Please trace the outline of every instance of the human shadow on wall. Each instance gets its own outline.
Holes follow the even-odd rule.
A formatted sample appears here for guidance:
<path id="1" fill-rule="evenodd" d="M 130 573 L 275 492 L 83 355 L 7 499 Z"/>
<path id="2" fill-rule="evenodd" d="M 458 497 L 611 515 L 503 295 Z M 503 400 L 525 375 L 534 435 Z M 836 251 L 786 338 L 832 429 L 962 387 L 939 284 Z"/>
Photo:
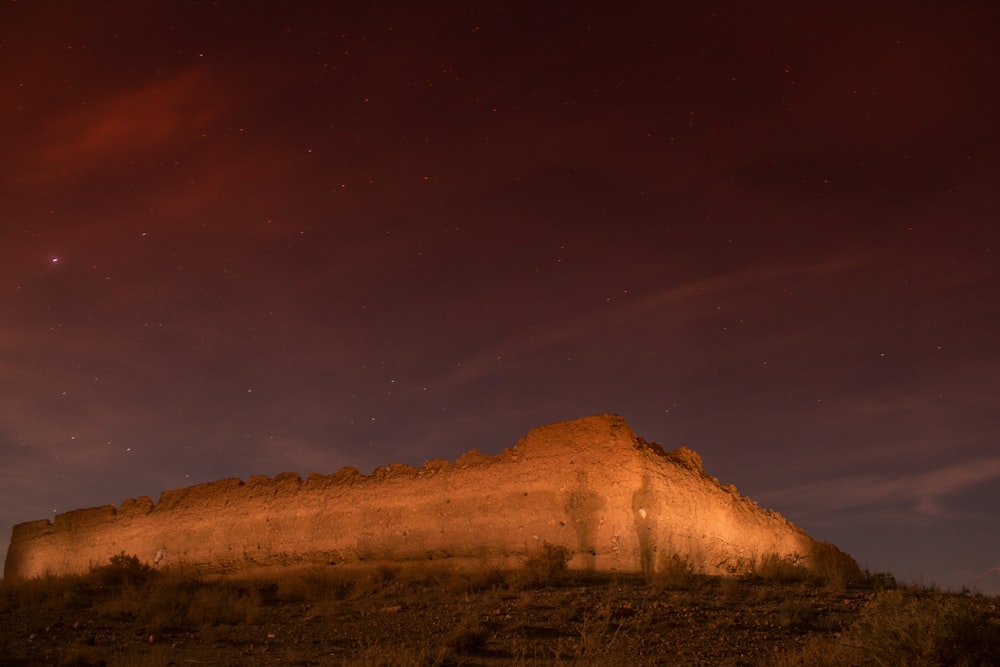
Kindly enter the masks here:
<path id="1" fill-rule="evenodd" d="M 655 508 L 659 507 L 657 500 L 657 495 L 648 474 L 643 476 L 642 486 L 633 494 L 632 503 L 632 511 L 636 535 L 639 543 L 639 556 L 641 570 L 644 576 L 649 577 L 655 573 L 658 529 L 658 521 Z"/>
<path id="2" fill-rule="evenodd" d="M 578 470 L 576 487 L 570 492 L 566 504 L 565 509 L 573 524 L 576 535 L 578 552 L 583 555 L 585 569 L 593 569 L 596 565 L 596 538 L 600 511 L 605 505 L 605 499 L 590 486 L 587 472 Z"/>

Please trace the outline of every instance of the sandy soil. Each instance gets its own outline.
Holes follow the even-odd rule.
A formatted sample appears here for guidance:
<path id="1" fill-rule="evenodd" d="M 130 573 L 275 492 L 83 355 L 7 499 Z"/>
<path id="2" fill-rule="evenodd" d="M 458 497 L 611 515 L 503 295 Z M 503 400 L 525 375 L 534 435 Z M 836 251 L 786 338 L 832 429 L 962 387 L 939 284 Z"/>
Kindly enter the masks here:
<path id="1" fill-rule="evenodd" d="M 419 577 L 395 577 L 391 573 L 372 585 L 341 595 L 332 590 L 283 590 L 277 584 L 247 584 L 238 594 L 252 601 L 244 618 L 219 622 L 226 614 L 174 626 L 165 625 L 114 603 L 114 593 L 100 592 L 98 601 L 77 600 L 64 609 L 24 607 L 0 610 L 0 665 L 483 665 L 533 664 L 626 665 L 762 665 L 817 635 L 834 636 L 847 626 L 874 592 L 868 588 L 838 591 L 806 584 L 712 579 L 690 582 L 680 588 L 651 584 L 635 576 L 572 577 L 558 585 L 535 589 L 506 585 L 502 581 L 473 583 L 429 574 Z"/>

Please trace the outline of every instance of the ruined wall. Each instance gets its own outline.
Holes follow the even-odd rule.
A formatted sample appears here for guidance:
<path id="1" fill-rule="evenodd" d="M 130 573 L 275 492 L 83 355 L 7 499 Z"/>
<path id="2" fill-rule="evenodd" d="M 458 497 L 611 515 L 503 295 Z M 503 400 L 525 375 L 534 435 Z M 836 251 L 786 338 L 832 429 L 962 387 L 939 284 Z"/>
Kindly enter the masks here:
<path id="1" fill-rule="evenodd" d="M 220 573 L 270 565 L 467 558 L 499 562 L 525 554 L 545 542 L 569 546 L 575 553 L 571 566 L 603 570 L 654 571 L 665 554 L 682 553 L 709 574 L 738 570 L 750 560 L 767 554 L 798 555 L 809 561 L 821 547 L 798 528 L 703 473 L 698 455 L 684 448 L 668 453 L 637 438 L 621 417 L 602 415 L 536 428 L 515 446 L 491 458 L 471 451 L 454 462 L 430 461 L 419 469 L 401 465 L 382 467 L 365 477 L 350 467 L 331 475 L 311 474 L 305 481 L 292 472 L 270 478 L 230 479 L 162 493 L 155 505 L 149 497 L 56 515 L 54 522 L 36 521 L 15 525 L 5 567 L 5 577 L 31 577 L 84 572 L 121 552 L 163 565 L 182 564 Z"/>

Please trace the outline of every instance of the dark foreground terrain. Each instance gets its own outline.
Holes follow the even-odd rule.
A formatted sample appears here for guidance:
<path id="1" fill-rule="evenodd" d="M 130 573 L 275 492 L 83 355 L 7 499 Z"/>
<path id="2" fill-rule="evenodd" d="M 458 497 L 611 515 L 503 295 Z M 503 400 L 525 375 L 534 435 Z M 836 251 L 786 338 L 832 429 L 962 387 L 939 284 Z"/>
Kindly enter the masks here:
<path id="1" fill-rule="evenodd" d="M 416 567 L 374 566 L 366 569 L 316 568 L 247 577 L 208 578 L 180 572 L 155 572 L 124 555 L 84 577 L 4 583 L 0 597 L 0 666 L 55 665 L 483 665 L 1000 665 L 1000 599 L 897 587 L 885 578 L 868 577 L 855 581 L 819 579 L 792 565 L 774 563 L 740 579 L 696 576 L 682 562 L 654 576 L 582 574 L 564 570 L 562 561 L 549 555 L 530 560 L 518 571 L 491 569 L 455 571 L 434 563 Z"/>

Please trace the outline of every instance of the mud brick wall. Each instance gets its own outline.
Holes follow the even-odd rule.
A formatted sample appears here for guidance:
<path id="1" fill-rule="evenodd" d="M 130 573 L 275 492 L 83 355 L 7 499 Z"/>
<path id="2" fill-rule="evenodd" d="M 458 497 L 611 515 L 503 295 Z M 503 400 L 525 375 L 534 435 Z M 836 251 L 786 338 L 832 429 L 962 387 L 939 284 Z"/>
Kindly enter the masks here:
<path id="1" fill-rule="evenodd" d="M 421 469 L 397 464 L 383 467 L 366 476 L 349 467 L 331 475 L 285 473 L 273 478 L 228 479 L 162 493 L 157 503 L 146 497 L 57 515 L 53 521 L 34 521 L 15 525 L 5 567 L 6 578 L 82 573 L 122 552 L 163 568 L 175 563 L 212 572 L 231 572 L 266 566 L 450 559 L 510 563 L 548 542 L 573 549 L 572 567 L 611 571 L 655 571 L 670 554 L 681 554 L 706 573 L 739 572 L 755 559 L 770 554 L 801 557 L 807 565 L 824 548 L 778 514 L 766 510 L 704 473 L 699 455 L 685 448 L 668 452 L 637 437 L 621 417 L 602 415 L 536 428 L 514 446 L 491 458 L 473 450 L 455 461 L 428 461 Z"/>

